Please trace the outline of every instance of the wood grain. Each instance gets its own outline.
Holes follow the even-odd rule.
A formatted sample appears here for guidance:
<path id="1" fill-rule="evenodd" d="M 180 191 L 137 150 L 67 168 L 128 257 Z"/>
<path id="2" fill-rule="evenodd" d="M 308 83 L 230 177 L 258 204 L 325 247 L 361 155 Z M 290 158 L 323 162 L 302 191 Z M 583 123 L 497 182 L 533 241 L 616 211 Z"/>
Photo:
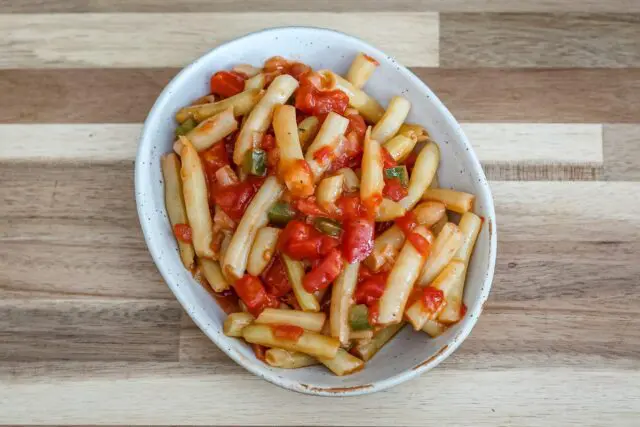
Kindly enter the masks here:
<path id="1" fill-rule="evenodd" d="M 590 166 L 602 165 L 602 125 L 584 124 L 486 123 L 463 123 L 463 129 L 473 146 L 480 160 L 487 163 L 533 163 L 583 164 Z M 0 161 L 40 161 L 49 160 L 99 163 L 131 160 L 135 159 L 138 138 L 143 127 L 138 124 L 6 124 L 0 126 L 0 139 L 4 141 L 0 148 Z M 25 143 L 30 147 L 25 150 Z"/>
<path id="2" fill-rule="evenodd" d="M 457 14 L 441 14 L 441 33 L 440 44 L 441 66 L 454 68 L 477 67 L 634 67 L 640 66 L 640 49 L 637 44 L 640 39 L 640 15 L 625 14 L 536 14 L 530 13 L 504 14 Z"/>
<path id="3" fill-rule="evenodd" d="M 604 174 L 604 178 L 608 180 L 640 181 L 640 125 L 605 125 L 604 130 L 604 155 L 606 160 Z"/>
<path id="4" fill-rule="evenodd" d="M 177 342 L 179 331 L 178 324 L 181 311 L 176 301 L 107 301 L 95 299 L 91 301 L 63 300 L 48 300 L 42 301 L 10 299 L 0 301 L 0 337 L 2 341 L 0 348 L 0 358 L 4 361 L 20 361 L 24 362 L 56 360 L 101 361 L 172 361 L 178 358 Z"/>
<path id="5" fill-rule="evenodd" d="M 242 12 L 248 10 L 258 12 L 288 12 L 292 11 L 315 12 L 399 11 L 405 12 L 428 11 L 458 12 L 618 12 L 622 10 L 630 12 L 640 12 L 640 4 L 634 0 L 541 0 L 529 2 L 523 2 L 519 0 L 346 0 L 309 0 L 302 2 L 295 0 L 246 0 L 240 3 L 234 0 L 184 0 L 178 3 L 161 0 L 70 0 L 62 2 L 43 0 L 23 0 L 19 2 L 8 0 L 0 0 L 0 13 L 70 13 L 93 12 Z"/>
<path id="6" fill-rule="evenodd" d="M 438 66 L 438 14 L 418 12 L 410 14 L 388 12 L 356 13 L 284 13 L 276 14 L 249 12 L 245 8 L 242 13 L 200 13 L 187 15 L 171 13 L 121 14 L 54 14 L 0 15 L 0 68 L 137 67 L 174 67 L 185 66 L 215 46 L 245 34 L 269 27 L 300 25 L 310 25 L 343 31 L 368 40 L 408 66 Z M 38 36 L 44 32 L 48 35 L 47 43 L 41 43 Z M 412 31 L 404 31 L 409 26 Z"/>
<path id="7" fill-rule="evenodd" d="M 640 68 L 616 69 L 574 69 L 552 70 L 498 69 L 445 69 L 419 67 L 411 69 L 437 94 L 458 120 L 470 122 L 579 123 L 636 123 L 640 114 Z M 0 70 L 0 123 L 141 123 L 162 89 L 178 71 L 177 69 L 48 69 L 44 70 Z M 91 87 L 90 93 L 79 91 L 78 87 Z"/>

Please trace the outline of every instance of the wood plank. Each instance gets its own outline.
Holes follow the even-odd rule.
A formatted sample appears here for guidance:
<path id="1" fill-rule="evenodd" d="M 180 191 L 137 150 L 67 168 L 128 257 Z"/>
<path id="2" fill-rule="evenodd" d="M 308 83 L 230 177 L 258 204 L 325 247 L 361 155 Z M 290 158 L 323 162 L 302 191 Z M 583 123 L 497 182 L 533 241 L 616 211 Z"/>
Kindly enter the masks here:
<path id="1" fill-rule="evenodd" d="M 592 164 L 573 164 L 541 163 L 519 163 L 490 162 L 481 164 L 488 180 L 513 181 L 589 181 L 600 180 L 603 174 L 602 165 Z"/>
<path id="2" fill-rule="evenodd" d="M 161 0 L 70 0 L 62 2 L 54 2 L 43 0 L 23 0 L 19 2 L 5 1 L 0 2 L 0 13 L 71 13 L 94 12 L 240 12 L 248 10 L 259 12 L 289 12 L 293 11 L 318 12 L 398 11 L 405 12 L 428 11 L 455 12 L 617 12 L 624 10 L 631 12 L 640 12 L 640 4 L 632 0 L 609 0 L 605 1 L 593 0 L 540 0 L 532 2 L 523 2 L 519 0 L 339 0 L 310 1 L 302 2 L 296 0 L 246 0 L 240 4 L 234 0 L 184 0 L 178 3 Z"/>
<path id="3" fill-rule="evenodd" d="M 433 89 L 459 121 L 476 122 L 577 123 L 636 123 L 640 114 L 640 68 L 618 69 L 529 70 L 521 69 L 442 69 L 417 67 L 412 70 Z M 3 107 L 0 111 L 0 123 L 141 123 L 160 92 L 178 69 L 61 69 L 22 70 L 0 70 L 0 95 Z M 91 86 L 91 97 L 77 88 Z"/>
<path id="4" fill-rule="evenodd" d="M 10 299 L 3 299 L 0 303 L 0 335 L 2 342 L 0 349 L 0 360 L 20 362 L 60 360 L 97 361 L 173 361 L 178 359 L 180 308 L 177 301 L 114 301 L 94 299 L 90 301 L 64 300 L 51 300 L 41 301 Z"/>
<path id="5" fill-rule="evenodd" d="M 5 423 L 126 424 L 180 424 L 187 420 L 194 424 L 253 424 L 257 421 L 255 411 L 233 410 L 240 402 L 247 402 L 249 389 L 251 407 L 260 413 L 258 423 L 284 425 L 299 425 L 301 420 L 314 425 L 397 425 L 398 408 L 402 408 L 403 425 L 423 426 L 426 417 L 433 422 L 456 426 L 467 425 L 470 418 L 478 426 L 508 425 L 512 424 L 547 427 L 550 420 L 561 418 L 563 425 L 598 426 L 615 424 L 621 426 L 635 426 L 638 414 L 635 404 L 640 372 L 624 370 L 587 370 L 574 367 L 550 368 L 523 367 L 509 371 L 437 369 L 417 379 L 383 393 L 346 399 L 330 399 L 305 396 L 280 389 L 247 373 L 207 373 L 180 370 L 169 364 L 159 364 L 153 372 L 126 376 L 131 370 L 123 370 L 118 379 L 71 376 L 57 380 L 52 384 L 45 378 L 11 383 L 11 387 L 0 388 L 0 409 Z M 313 405 L 313 412 L 323 413 L 322 420 L 313 421 L 309 416 L 309 405 Z M 287 411 L 272 410 L 287 401 Z M 460 399 L 465 401 L 465 411 L 460 410 Z M 29 402 L 39 402 L 30 407 Z M 64 388 L 64 393 L 55 392 Z"/>
<path id="6" fill-rule="evenodd" d="M 640 125 L 605 125 L 604 130 L 604 153 L 605 159 L 604 178 L 608 180 L 617 180 L 640 181 Z"/>
<path id="7" fill-rule="evenodd" d="M 410 14 L 389 12 L 355 13 L 329 13 L 283 12 L 278 14 L 254 12 L 244 8 L 242 13 L 226 13 L 204 12 L 186 15 L 179 13 L 162 13 L 124 14 L 120 13 L 86 14 L 30 14 L 0 15 L 0 40 L 6 41 L 0 45 L 0 68 L 126 67 L 177 67 L 186 65 L 215 46 L 242 35 L 268 27 L 299 25 L 311 25 L 349 32 L 369 41 L 408 65 L 438 66 L 438 15 L 434 13 L 418 12 Z M 39 36 L 47 33 L 47 43 L 43 44 Z M 408 26 L 412 31 L 405 31 Z"/>
<path id="8" fill-rule="evenodd" d="M 540 124 L 518 123 L 463 123 L 463 129 L 473 145 L 480 160 L 484 163 L 526 163 L 530 164 L 555 163 L 595 166 L 602 164 L 602 126 L 593 124 Z M 141 130 L 141 124 L 6 124 L 0 126 L 0 160 L 5 161 L 66 161 L 98 163 L 116 161 L 134 160 L 137 148 L 137 140 Z M 30 149 L 25 149 L 25 142 Z"/>
<path id="9" fill-rule="evenodd" d="M 629 182 L 508 182 L 494 181 L 490 183 L 495 202 L 499 236 L 504 240 L 515 241 L 633 242 L 640 238 L 640 217 L 636 214 L 640 209 L 640 200 L 633 195 L 637 193 L 638 184 Z"/>
<path id="10" fill-rule="evenodd" d="M 602 14 L 573 13 L 569 14 L 495 13 L 472 14 L 468 13 L 441 14 L 441 36 L 440 40 L 441 66 L 455 68 L 490 67 L 635 67 L 640 66 L 640 50 L 637 46 L 640 39 L 640 16 L 628 13 Z"/>

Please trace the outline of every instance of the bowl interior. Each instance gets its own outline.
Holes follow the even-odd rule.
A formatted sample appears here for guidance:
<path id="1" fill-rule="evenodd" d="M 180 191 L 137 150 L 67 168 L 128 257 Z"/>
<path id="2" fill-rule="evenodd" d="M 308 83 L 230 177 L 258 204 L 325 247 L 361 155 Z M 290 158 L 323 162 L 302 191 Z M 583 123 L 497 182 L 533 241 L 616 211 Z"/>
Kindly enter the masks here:
<path id="1" fill-rule="evenodd" d="M 458 124 L 435 96 L 411 73 L 388 56 L 358 39 L 333 31 L 309 28 L 281 28 L 251 34 L 216 48 L 185 69 L 169 84 L 156 102 L 145 123 L 140 142 L 136 164 L 136 196 L 141 224 L 151 253 L 162 275 L 186 310 L 205 333 L 227 354 L 250 371 L 274 383 L 297 391 L 329 395 L 359 394 L 387 388 L 434 366 L 450 354 L 467 335 L 475 322 L 487 297 L 493 274 L 496 240 L 494 211 L 488 184 L 479 164 Z M 208 80 L 213 71 L 231 68 L 234 64 L 247 63 L 259 66 L 267 58 L 278 55 L 304 62 L 316 69 L 329 68 L 341 74 L 346 72 L 354 56 L 361 50 L 379 61 L 381 65 L 364 88 L 384 106 L 393 95 L 401 95 L 411 100 L 412 106 L 408 121 L 424 125 L 440 147 L 442 160 L 438 172 L 440 185 L 474 193 L 477 197 L 475 213 L 486 218 L 470 265 L 464 299 L 469 311 L 464 320 L 436 339 L 405 328 L 369 362 L 363 371 L 346 377 L 338 377 L 319 366 L 295 370 L 287 370 L 272 368 L 255 359 L 251 349 L 241 341 L 222 335 L 222 326 L 225 316 L 211 296 L 196 282 L 181 264 L 164 205 L 160 156 L 171 150 L 175 125 L 174 114 L 181 107 L 208 92 Z"/>

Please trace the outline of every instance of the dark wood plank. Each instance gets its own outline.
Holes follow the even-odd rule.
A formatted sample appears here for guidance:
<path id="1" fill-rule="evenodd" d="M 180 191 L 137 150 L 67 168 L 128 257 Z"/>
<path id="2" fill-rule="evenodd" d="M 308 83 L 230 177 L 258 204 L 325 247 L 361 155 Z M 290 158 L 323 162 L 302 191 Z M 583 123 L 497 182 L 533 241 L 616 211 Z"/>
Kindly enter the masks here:
<path id="1" fill-rule="evenodd" d="M 640 114 L 640 68 L 620 69 L 566 69 L 544 70 L 508 69 L 455 69 L 413 68 L 414 72 L 429 85 L 459 120 L 481 122 L 504 122 L 597 123 L 636 123 Z M 46 70 L 0 70 L 0 123 L 131 123 L 143 121 L 162 88 L 178 70 L 174 69 L 71 69 L 63 70 L 50 69 Z M 90 86 L 90 94 L 77 89 Z"/>
<path id="2" fill-rule="evenodd" d="M 604 161 L 604 178 L 608 180 L 617 181 L 640 181 L 640 125 L 605 125 L 603 137 Z M 640 116 L 638 120 L 640 123 Z"/>
<path id="3" fill-rule="evenodd" d="M 469 13 L 440 14 L 440 63 L 441 67 L 460 68 L 487 67 L 634 67 L 640 66 L 640 15 L 626 13 L 614 14 L 584 14 L 580 13 L 562 14 L 502 13 L 498 14 L 490 13 L 473 14 Z"/>
<path id="4" fill-rule="evenodd" d="M 271 12 L 304 11 L 312 12 L 317 11 L 333 12 L 390 11 L 409 12 L 414 11 L 483 12 L 560 12 L 568 11 L 615 12 L 622 10 L 640 11 L 640 5 L 632 0 L 609 0 L 605 1 L 589 0 L 541 0 L 529 2 L 523 2 L 519 0 L 308 0 L 303 2 L 296 0 L 247 0 L 240 2 L 233 0 L 186 0 L 179 2 L 170 2 L 162 0 L 72 0 L 57 2 L 45 0 L 0 0 L 0 13 L 69 13 L 92 12 L 238 12 L 252 11 Z"/>
<path id="5" fill-rule="evenodd" d="M 52 300 L 35 301 L 5 299 L 0 304 L 0 359 L 4 361 L 42 361 L 65 360 L 88 361 L 176 361 L 178 357 L 179 328 L 181 309 L 176 301 L 104 301 L 100 300 L 84 301 Z"/>

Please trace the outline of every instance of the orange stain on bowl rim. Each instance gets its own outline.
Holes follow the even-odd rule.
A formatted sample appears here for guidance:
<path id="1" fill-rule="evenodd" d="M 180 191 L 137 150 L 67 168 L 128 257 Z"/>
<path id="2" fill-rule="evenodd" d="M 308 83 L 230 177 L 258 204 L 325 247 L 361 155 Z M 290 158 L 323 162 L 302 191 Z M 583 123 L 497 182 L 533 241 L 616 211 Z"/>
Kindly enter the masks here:
<path id="1" fill-rule="evenodd" d="M 412 368 L 412 370 L 416 370 L 420 368 L 425 365 L 429 364 L 431 362 L 441 354 L 445 351 L 446 351 L 449 346 L 447 343 L 432 356 L 431 357 Z"/>

